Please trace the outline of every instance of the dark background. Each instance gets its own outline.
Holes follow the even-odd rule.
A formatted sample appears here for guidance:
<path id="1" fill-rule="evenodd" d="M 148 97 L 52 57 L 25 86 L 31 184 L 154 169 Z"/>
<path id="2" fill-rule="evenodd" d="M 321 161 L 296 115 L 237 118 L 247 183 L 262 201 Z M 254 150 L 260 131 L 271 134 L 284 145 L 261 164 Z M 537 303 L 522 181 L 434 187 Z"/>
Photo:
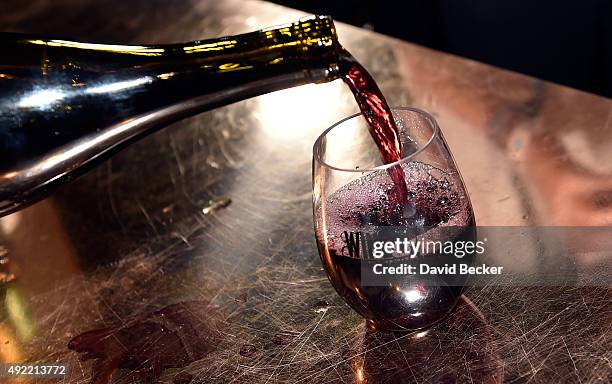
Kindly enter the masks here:
<path id="1" fill-rule="evenodd" d="M 331 14 L 337 20 L 376 31 L 439 50 L 455 54 L 612 98 L 612 0 L 410 0 L 396 1 L 348 0 L 344 1 L 314 0 L 273 0 L 273 2 L 313 13 Z"/>

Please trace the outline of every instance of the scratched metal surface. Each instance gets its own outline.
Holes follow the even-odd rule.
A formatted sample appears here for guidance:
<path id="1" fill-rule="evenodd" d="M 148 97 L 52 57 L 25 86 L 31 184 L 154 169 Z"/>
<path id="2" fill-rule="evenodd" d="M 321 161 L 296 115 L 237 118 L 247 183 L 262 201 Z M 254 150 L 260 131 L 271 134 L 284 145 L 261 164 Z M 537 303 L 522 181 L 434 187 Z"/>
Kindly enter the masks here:
<path id="1" fill-rule="evenodd" d="M 319 264 L 312 228 L 310 167 L 312 142 L 325 127 L 356 110 L 349 91 L 339 81 L 330 84 L 302 87 L 241 102 L 182 121 L 140 141 L 44 201 L 0 220 L 1 271 L 8 282 L 1 285 L 0 328 L 0 361 L 67 362 L 72 367 L 64 382 L 89 383 L 93 364 L 67 348 L 68 341 L 80 332 L 112 325 L 131 324 L 154 310 L 182 301 L 210 302 L 224 318 L 220 341 L 204 355 L 181 368 L 163 369 L 158 381 L 169 384 L 180 372 L 192 374 L 193 382 L 304 383 L 341 382 L 612 383 L 612 290 L 604 287 L 473 287 L 451 317 L 427 331 L 411 335 L 368 334 L 363 321 L 336 296 Z M 612 225 L 612 101 L 341 25 L 338 30 L 341 41 L 371 71 L 392 104 L 418 106 L 436 115 L 463 175 L 480 225 Z M 127 43 L 175 42 L 242 32 L 295 19 L 302 14 L 267 3 L 244 1 L 41 1 L 4 3 L 0 19 L 0 29 L 64 36 L 81 40 Z M 210 199 L 231 197 L 231 205 L 208 214 L 202 212 Z M 116 372 L 113 383 L 142 381 L 127 368 Z M 210 321 L 205 313 L 192 318 L 195 327 Z M 605 260 L 586 258 L 581 263 L 610 263 Z M 316 304 L 323 299 L 330 304 L 328 309 Z"/>

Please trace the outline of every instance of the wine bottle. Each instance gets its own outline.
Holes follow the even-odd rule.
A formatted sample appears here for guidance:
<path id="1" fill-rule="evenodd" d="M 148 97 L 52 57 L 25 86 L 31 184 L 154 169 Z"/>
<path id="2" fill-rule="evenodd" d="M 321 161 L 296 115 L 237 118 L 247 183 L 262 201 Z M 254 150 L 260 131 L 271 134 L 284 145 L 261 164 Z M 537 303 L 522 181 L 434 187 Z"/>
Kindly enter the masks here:
<path id="1" fill-rule="evenodd" d="M 10 33 L 0 33 L 0 192 L 0 216 L 13 212 L 45 196 L 59 184 L 74 177 L 129 143 L 179 119 L 250 97 L 303 84 L 332 81 L 338 77 L 339 46 L 332 19 L 325 16 L 311 16 L 293 23 L 240 35 L 169 45 L 115 45 L 87 43 Z"/>

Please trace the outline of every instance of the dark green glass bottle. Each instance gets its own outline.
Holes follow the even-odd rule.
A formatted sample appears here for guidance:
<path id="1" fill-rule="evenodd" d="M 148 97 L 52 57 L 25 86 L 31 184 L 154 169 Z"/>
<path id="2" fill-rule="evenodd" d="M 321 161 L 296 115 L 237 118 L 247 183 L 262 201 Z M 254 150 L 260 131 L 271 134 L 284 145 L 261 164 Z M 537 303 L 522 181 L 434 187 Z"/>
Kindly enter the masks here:
<path id="1" fill-rule="evenodd" d="M 339 45 L 332 20 L 324 16 L 311 16 L 294 23 L 240 35 L 180 44 L 151 46 L 134 46 L 85 43 L 0 32 L 0 188 L 0 216 L 12 212 L 46 195 L 56 185 L 71 178 L 128 143 L 176 120 L 243 99 L 265 93 L 308 83 L 325 82 L 338 78 Z"/>

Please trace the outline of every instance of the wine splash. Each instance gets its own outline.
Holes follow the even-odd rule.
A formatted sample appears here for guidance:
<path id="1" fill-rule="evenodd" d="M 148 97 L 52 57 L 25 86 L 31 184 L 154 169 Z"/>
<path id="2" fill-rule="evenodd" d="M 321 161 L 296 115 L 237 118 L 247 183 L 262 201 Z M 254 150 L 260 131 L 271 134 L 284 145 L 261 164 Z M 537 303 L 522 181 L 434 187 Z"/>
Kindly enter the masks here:
<path id="1" fill-rule="evenodd" d="M 349 52 L 342 48 L 340 52 L 340 61 L 341 73 L 345 73 L 343 80 L 349 86 L 362 113 L 369 125 L 370 132 L 380 151 L 385 163 L 390 163 L 400 160 L 402 147 L 399 134 L 399 130 L 394 120 L 390 109 L 382 93 L 373 78 L 367 71 Z"/>
<path id="2" fill-rule="evenodd" d="M 370 133 L 378 148 L 385 164 L 401 161 L 402 143 L 400 139 L 400 133 L 387 102 L 373 78 L 361 64 L 344 48 L 339 48 L 340 70 L 344 75 L 342 79 L 349 87 L 362 113 L 368 124 Z M 395 209 L 402 213 L 407 197 L 407 188 L 401 167 L 397 165 L 387 169 L 394 185 L 388 194 L 390 202 Z"/>

